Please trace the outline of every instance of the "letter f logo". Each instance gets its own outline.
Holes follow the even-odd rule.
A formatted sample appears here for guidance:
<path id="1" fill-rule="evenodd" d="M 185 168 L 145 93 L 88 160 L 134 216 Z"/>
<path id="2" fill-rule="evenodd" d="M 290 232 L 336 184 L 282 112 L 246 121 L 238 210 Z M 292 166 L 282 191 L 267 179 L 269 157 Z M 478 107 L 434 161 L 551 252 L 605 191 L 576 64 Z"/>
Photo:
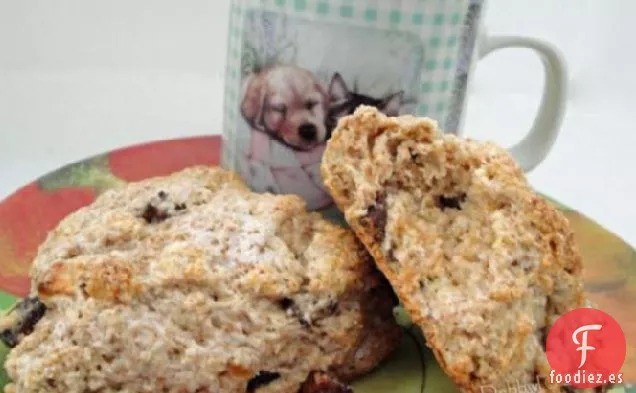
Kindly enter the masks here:
<path id="1" fill-rule="evenodd" d="M 581 362 L 578 368 L 580 368 L 585 364 L 588 350 L 594 350 L 597 348 L 587 345 L 588 333 L 589 330 L 601 330 L 603 325 L 585 325 L 577 329 L 573 332 L 572 339 L 574 343 L 581 346 L 577 348 L 577 351 L 581 351 Z M 582 338 L 581 342 L 577 339 L 577 335 L 582 332 Z"/>

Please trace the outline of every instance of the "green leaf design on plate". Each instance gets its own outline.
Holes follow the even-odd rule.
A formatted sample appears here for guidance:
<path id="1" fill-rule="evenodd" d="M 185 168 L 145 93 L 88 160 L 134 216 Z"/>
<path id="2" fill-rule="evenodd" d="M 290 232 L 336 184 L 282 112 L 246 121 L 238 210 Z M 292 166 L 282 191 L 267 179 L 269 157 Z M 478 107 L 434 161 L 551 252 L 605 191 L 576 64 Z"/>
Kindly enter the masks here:
<path id="1" fill-rule="evenodd" d="M 39 179 L 39 184 L 42 189 L 49 190 L 55 190 L 64 188 L 79 187 L 92 187 L 99 195 L 109 189 L 121 186 L 126 183 L 111 173 L 107 155 L 101 155 L 91 159 L 68 165 Z"/>
<path id="2" fill-rule="evenodd" d="M 421 393 L 425 392 L 446 393 L 455 393 L 459 391 L 449 378 L 443 373 L 432 353 L 424 344 L 424 339 L 419 329 L 414 327 L 405 331 L 406 333 L 397 349 L 388 360 L 373 372 L 357 381 L 353 385 L 356 393 L 381 393 L 385 392 L 398 393 Z"/>
<path id="3" fill-rule="evenodd" d="M 15 296 L 10 295 L 3 292 L 0 292 L 0 312 L 1 314 L 2 310 L 6 310 L 10 308 L 10 307 L 14 305 L 17 299 Z"/>
<path id="4" fill-rule="evenodd" d="M 402 305 L 398 305 L 400 306 L 395 307 L 393 311 L 393 314 L 397 324 L 403 327 L 407 328 L 412 327 L 413 323 L 409 315 Z"/>

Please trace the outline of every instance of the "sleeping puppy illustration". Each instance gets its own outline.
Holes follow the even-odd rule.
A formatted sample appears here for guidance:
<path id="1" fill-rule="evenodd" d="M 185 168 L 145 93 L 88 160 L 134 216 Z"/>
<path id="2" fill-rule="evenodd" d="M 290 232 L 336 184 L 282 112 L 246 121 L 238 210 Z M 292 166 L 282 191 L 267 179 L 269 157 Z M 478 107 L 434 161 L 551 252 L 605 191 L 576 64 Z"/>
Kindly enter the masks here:
<path id="1" fill-rule="evenodd" d="M 343 78 L 339 73 L 335 73 L 330 83 L 328 95 L 329 93 L 330 102 L 327 119 L 327 129 L 331 132 L 336 126 L 339 119 L 345 116 L 351 115 L 361 105 L 373 106 L 388 116 L 398 116 L 399 112 L 404 100 L 404 91 L 400 91 L 396 93 L 389 94 L 382 98 L 376 98 L 358 93 L 356 89 L 350 90 Z"/>
<path id="2" fill-rule="evenodd" d="M 328 109 L 328 98 L 327 91 L 311 72 L 295 66 L 279 65 L 272 65 L 252 75 L 245 81 L 241 109 L 241 114 L 253 130 L 263 132 L 276 139 L 295 150 L 304 151 L 310 150 L 325 142 L 327 138 L 326 118 Z"/>

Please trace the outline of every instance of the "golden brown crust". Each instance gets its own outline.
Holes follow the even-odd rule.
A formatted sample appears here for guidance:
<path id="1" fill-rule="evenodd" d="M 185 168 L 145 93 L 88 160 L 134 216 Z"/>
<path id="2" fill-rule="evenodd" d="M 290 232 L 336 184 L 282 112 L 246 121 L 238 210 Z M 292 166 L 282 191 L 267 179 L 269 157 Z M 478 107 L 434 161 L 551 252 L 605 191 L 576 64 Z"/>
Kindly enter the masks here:
<path id="1" fill-rule="evenodd" d="M 37 288 L 39 298 L 45 301 L 56 296 L 83 296 L 115 303 L 130 302 L 142 286 L 134 281 L 134 270 L 128 262 L 119 260 L 115 258 L 104 258 L 103 260 L 97 261 L 74 260 L 70 262 L 60 262 L 53 264 L 43 277 Z"/>
<path id="2" fill-rule="evenodd" d="M 324 369 L 346 382 L 372 369 L 397 346 L 401 331 L 392 318 L 391 289 L 352 232 L 325 221 L 320 215 L 307 212 L 300 197 L 250 193 L 233 173 L 217 168 L 197 168 L 135 184 L 105 193 L 91 205 L 65 218 L 40 248 L 32 269 L 33 294 L 47 305 L 47 313 L 9 355 L 6 365 L 15 393 L 109 391 L 245 392 L 247 387 L 258 385 L 258 393 L 285 392 L 296 393 L 310 372 Z"/>
<path id="3" fill-rule="evenodd" d="M 514 381 L 533 383 L 537 376 L 545 381 L 549 370 L 543 346 L 547 329 L 562 313 L 584 305 L 580 260 L 567 219 L 532 191 L 520 169 L 505 151 L 491 144 L 463 141 L 453 136 L 441 136 L 434 121 L 412 117 L 388 118 L 372 108 L 364 107 L 341 121 L 326 149 L 321 170 L 326 186 L 356 234 L 371 253 L 380 269 L 389 280 L 412 319 L 423 329 L 427 342 L 444 370 L 466 392 L 479 392 L 482 386 L 499 386 Z M 546 386 L 547 390 L 558 390 L 557 386 Z"/>

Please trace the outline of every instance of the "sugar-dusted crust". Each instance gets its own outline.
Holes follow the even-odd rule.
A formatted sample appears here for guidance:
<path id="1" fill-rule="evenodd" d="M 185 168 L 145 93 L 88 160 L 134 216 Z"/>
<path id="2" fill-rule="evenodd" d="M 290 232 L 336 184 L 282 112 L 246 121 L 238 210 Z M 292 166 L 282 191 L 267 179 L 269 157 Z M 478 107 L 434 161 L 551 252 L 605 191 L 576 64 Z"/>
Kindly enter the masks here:
<path id="1" fill-rule="evenodd" d="M 326 222 L 319 215 L 306 212 L 300 197 L 250 193 L 235 175 L 219 168 L 193 168 L 168 177 L 152 179 L 103 194 L 95 203 L 67 217 L 48 237 L 39 250 L 32 269 L 33 292 L 48 308 L 32 333 L 26 336 L 10 354 L 5 366 L 13 382 L 8 390 L 15 393 L 152 392 L 197 393 L 258 391 L 296 393 L 312 371 L 326 371 L 345 382 L 375 367 L 395 346 L 401 334 L 392 317 L 394 302 L 391 289 L 373 264 L 367 252 L 351 232 Z"/>
<path id="2" fill-rule="evenodd" d="M 489 143 L 479 143 L 439 133 L 435 121 L 407 116 L 390 119 L 371 107 L 362 107 L 354 115 L 341 120 L 325 152 L 322 165 L 322 174 L 326 185 L 348 222 L 371 253 L 415 322 L 422 328 L 428 343 L 445 372 L 466 392 L 479 392 L 488 387 L 504 388 L 510 383 L 530 384 L 539 379 L 547 391 L 558 391 L 560 387 L 548 385 L 549 368 L 544 349 L 547 330 L 561 314 L 584 305 L 580 260 L 567 219 L 531 190 L 522 172 L 506 151 Z"/>

